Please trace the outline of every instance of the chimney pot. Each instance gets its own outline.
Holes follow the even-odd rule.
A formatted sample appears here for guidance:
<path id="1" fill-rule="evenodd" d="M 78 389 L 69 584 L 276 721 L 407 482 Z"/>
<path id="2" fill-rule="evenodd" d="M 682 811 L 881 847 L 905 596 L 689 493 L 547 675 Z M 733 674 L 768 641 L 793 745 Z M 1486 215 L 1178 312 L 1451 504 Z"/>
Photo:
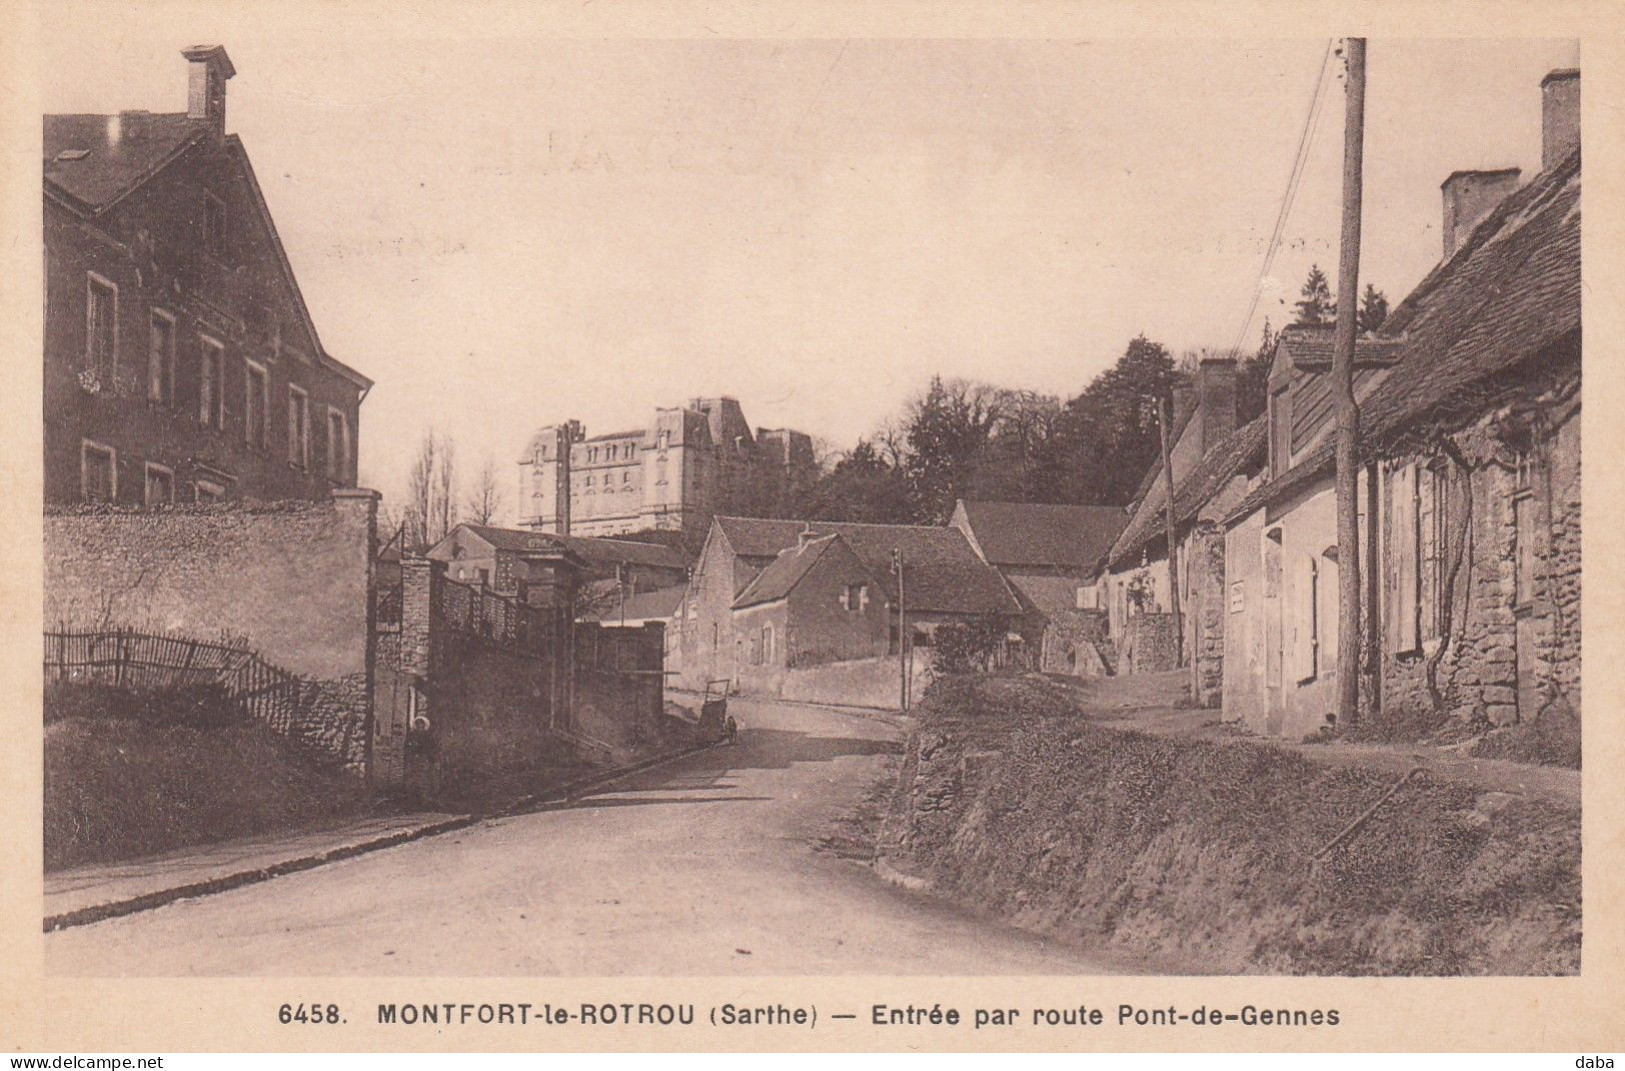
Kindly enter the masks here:
<path id="1" fill-rule="evenodd" d="M 217 132 L 224 132 L 226 82 L 235 75 L 235 70 L 223 46 L 215 45 L 198 45 L 182 50 L 182 54 L 189 62 L 188 117 L 194 119 L 206 119 L 212 122 Z"/>
<path id="2" fill-rule="evenodd" d="M 1466 170 L 1454 172 L 1441 185 L 1443 207 L 1442 232 L 1443 254 L 1447 259 L 1466 241 L 1474 228 L 1509 194 L 1518 187 L 1521 172 L 1517 167 L 1495 170 Z"/>
<path id="3" fill-rule="evenodd" d="M 1578 68 L 1552 70 L 1541 82 L 1542 98 L 1542 169 L 1548 170 L 1562 163 L 1580 143 L 1580 72 Z"/>

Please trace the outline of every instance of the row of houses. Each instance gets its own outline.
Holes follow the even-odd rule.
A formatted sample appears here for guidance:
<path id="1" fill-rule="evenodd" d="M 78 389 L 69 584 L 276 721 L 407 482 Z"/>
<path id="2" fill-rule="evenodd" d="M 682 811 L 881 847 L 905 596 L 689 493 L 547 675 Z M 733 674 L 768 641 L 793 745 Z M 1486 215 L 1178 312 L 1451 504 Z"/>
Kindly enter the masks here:
<path id="1" fill-rule="evenodd" d="M 1579 71 L 1559 69 L 1543 80 L 1542 170 L 1525 183 L 1517 169 L 1455 172 L 1442 183 L 1442 260 L 1373 334 L 1358 339 L 1353 361 L 1362 435 L 1358 481 L 1362 635 L 1362 706 L 1396 719 L 1461 718 L 1506 724 L 1579 709 L 1581 324 Z M 1269 369 L 1267 411 L 1236 429 L 1226 362 L 1204 362 L 1196 376 L 1198 397 L 1178 435 L 1171 463 L 1181 633 L 1148 668 L 1189 667 L 1194 698 L 1261 733 L 1310 736 L 1334 722 L 1337 687 L 1339 555 L 1335 519 L 1331 326 L 1296 326 L 1282 332 Z M 1155 465 L 1096 584 L 1119 650 L 1171 625 L 1164 479 Z"/>
<path id="2" fill-rule="evenodd" d="M 997 618 L 1017 661 L 1048 672 L 1092 676 L 1186 669 L 1193 700 L 1259 732 L 1303 738 L 1333 723 L 1336 691 L 1338 559 L 1333 482 L 1332 325 L 1296 325 L 1281 332 L 1268 369 L 1266 412 L 1238 427 L 1235 361 L 1209 356 L 1176 390 L 1167 475 L 1154 463 L 1128 509 L 964 502 L 945 528 L 716 517 L 686 585 L 650 595 L 645 613 L 667 615 L 669 667 L 689 687 L 720 678 L 759 694 L 782 694 L 796 673 L 834 665 L 894 665 L 901 644 L 926 650 L 942 625 Z M 1543 168 L 1526 183 L 1516 169 L 1455 172 L 1442 183 L 1442 260 L 1375 332 L 1356 340 L 1355 393 L 1362 415 L 1360 510 L 1363 705 L 1386 716 L 1419 722 L 1447 716 L 1505 724 L 1578 709 L 1580 601 L 1580 230 L 1579 71 L 1560 69 L 1543 80 Z M 1170 513 L 1178 575 L 1168 568 Z"/>

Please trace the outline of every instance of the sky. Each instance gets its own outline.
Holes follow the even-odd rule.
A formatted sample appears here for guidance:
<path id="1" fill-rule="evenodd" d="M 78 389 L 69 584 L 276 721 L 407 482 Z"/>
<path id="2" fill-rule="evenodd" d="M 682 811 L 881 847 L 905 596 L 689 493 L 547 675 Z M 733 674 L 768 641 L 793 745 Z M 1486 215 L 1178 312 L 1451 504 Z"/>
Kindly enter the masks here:
<path id="1" fill-rule="evenodd" d="M 1311 262 L 1336 275 L 1342 142 L 1343 84 L 1331 80 L 1275 266 L 1242 332 L 1327 45 L 1326 40 L 598 40 L 484 32 L 446 19 L 354 24 L 335 6 L 329 33 L 289 25 L 271 4 L 218 16 L 212 7 L 62 4 L 45 15 L 40 56 L 46 111 L 185 110 L 185 45 L 224 43 L 239 73 L 228 86 L 227 124 L 246 146 L 326 349 L 378 381 L 361 412 L 361 483 L 398 495 L 416 442 L 431 425 L 455 439 L 465 472 L 489 456 L 506 476 L 535 428 L 574 417 L 592 434 L 644 426 L 652 409 L 718 393 L 737 397 L 756 426 L 801 428 L 841 449 L 875 428 L 937 373 L 1072 396 L 1142 332 L 1175 351 L 1256 343 L 1264 318 L 1283 323 Z M 1540 167 L 1540 77 L 1580 61 L 1574 41 L 1369 41 L 1362 282 L 1372 281 L 1396 303 L 1440 259 L 1440 181 L 1459 168 Z"/>

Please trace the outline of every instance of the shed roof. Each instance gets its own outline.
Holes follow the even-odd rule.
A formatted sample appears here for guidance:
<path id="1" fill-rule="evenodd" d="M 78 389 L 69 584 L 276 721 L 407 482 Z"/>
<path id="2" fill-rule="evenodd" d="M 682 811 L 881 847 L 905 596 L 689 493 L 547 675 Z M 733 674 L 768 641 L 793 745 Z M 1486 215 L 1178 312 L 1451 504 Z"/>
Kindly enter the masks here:
<path id="1" fill-rule="evenodd" d="M 552 533 L 469 524 L 459 525 L 497 549 L 519 553 L 557 549 L 567 550 L 588 564 L 621 563 L 685 570 L 690 563 L 687 555 L 677 548 L 658 544 L 600 537 L 568 536 Z"/>
<path id="2" fill-rule="evenodd" d="M 1095 566 L 1128 522 L 1128 512 L 1121 507 L 975 501 L 960 501 L 956 511 L 962 511 L 977 546 L 990 563 L 1005 567 L 1036 566 L 1087 569 Z"/>

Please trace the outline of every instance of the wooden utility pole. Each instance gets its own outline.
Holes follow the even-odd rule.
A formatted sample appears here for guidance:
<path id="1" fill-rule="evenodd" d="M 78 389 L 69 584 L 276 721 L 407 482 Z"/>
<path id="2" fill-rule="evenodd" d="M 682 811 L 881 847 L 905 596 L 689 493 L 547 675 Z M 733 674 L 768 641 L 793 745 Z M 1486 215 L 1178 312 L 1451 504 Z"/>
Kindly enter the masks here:
<path id="1" fill-rule="evenodd" d="M 1169 595 L 1177 665 L 1183 664 L 1183 633 L 1179 584 L 1178 551 L 1176 536 L 1175 487 L 1171 470 L 1172 398 L 1166 396 L 1158 406 L 1162 477 L 1165 500 L 1165 536 L 1167 548 Z"/>
<path id="2" fill-rule="evenodd" d="M 1358 462 L 1359 416 L 1354 393 L 1354 366 L 1361 226 L 1366 40 L 1360 37 L 1345 40 L 1347 71 L 1341 241 L 1332 386 L 1336 409 L 1336 502 L 1339 588 L 1338 592 L 1337 723 L 1346 726 L 1358 722 L 1361 638 L 1361 566 L 1358 525 Z"/>

